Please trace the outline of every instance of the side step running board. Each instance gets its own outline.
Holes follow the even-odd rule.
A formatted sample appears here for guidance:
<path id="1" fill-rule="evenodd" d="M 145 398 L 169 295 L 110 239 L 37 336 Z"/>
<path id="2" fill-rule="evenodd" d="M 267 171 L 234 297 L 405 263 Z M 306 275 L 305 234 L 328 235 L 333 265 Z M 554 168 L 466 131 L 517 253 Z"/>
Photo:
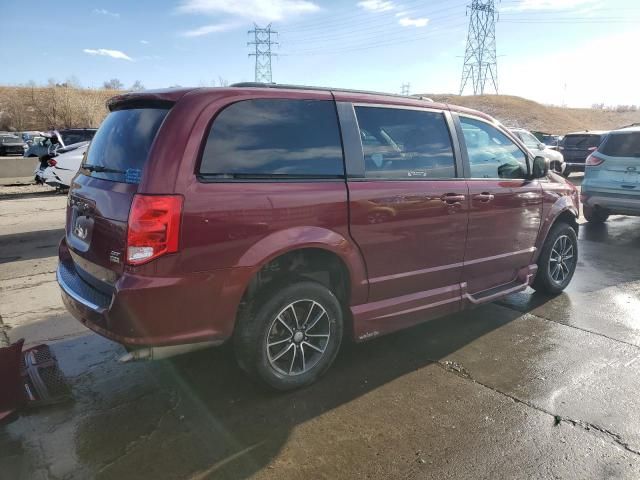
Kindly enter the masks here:
<path id="1" fill-rule="evenodd" d="M 525 282 L 516 281 L 478 293 L 479 294 L 474 295 L 467 293 L 463 295 L 470 303 L 477 305 L 487 303 L 495 300 L 509 294 L 525 290 L 530 284 L 533 274 L 527 274 Z M 463 284 L 463 289 L 466 290 L 466 284 Z"/>

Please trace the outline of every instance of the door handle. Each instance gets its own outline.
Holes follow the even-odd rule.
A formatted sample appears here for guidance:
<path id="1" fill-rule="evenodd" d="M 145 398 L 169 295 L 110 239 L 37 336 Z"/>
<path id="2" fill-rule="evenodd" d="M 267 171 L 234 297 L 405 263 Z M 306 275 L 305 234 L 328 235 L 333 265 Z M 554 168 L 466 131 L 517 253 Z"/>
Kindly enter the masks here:
<path id="1" fill-rule="evenodd" d="M 490 202 L 490 201 L 494 200 L 495 196 L 492 194 L 485 192 L 483 192 L 483 193 L 475 195 L 475 197 L 474 198 L 481 202 L 486 203 Z"/>
<path id="2" fill-rule="evenodd" d="M 459 204 L 460 203 L 464 201 L 466 197 L 463 195 L 452 193 L 447 193 L 449 194 L 445 194 L 440 197 L 441 201 L 449 205 Z"/>

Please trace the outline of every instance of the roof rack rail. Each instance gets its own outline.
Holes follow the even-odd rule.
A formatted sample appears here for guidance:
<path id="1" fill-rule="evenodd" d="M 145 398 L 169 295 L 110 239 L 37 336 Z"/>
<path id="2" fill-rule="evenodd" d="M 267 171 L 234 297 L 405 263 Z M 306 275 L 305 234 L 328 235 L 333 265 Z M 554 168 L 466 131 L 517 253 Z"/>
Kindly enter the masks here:
<path id="1" fill-rule="evenodd" d="M 249 88 L 263 88 L 286 89 L 308 90 L 327 91 L 336 91 L 340 92 L 377 95 L 405 98 L 409 98 L 431 102 L 433 103 L 432 99 L 424 96 L 416 95 L 405 95 L 364 90 L 337 88 L 300 85 L 281 84 L 273 83 L 249 82 L 240 82 L 229 85 L 230 87 Z"/>

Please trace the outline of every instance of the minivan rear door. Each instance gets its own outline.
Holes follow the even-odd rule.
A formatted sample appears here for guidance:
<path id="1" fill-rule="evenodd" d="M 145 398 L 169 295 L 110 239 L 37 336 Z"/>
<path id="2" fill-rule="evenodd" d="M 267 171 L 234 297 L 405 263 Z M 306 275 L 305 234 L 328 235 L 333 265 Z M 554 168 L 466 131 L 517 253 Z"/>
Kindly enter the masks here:
<path id="1" fill-rule="evenodd" d="M 88 274 L 86 281 L 91 277 L 112 284 L 124 267 L 126 251 L 127 222 L 130 208 L 157 132 L 170 108 L 146 107 L 137 104 L 135 108 L 121 107 L 110 113 L 103 122 L 91 143 L 78 174 L 72 183 L 69 193 L 66 228 L 66 240 L 79 273 L 84 272 Z"/>

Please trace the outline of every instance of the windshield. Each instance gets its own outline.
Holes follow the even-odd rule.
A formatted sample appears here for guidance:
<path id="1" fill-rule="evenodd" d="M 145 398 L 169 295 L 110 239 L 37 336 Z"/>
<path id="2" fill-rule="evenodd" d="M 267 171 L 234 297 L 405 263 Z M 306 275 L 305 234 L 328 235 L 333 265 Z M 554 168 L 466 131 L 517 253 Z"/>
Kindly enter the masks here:
<path id="1" fill-rule="evenodd" d="M 526 146 L 530 148 L 535 148 L 536 150 L 541 142 L 532 134 L 528 132 L 524 132 L 520 131 L 518 135 Z"/>
<path id="2" fill-rule="evenodd" d="M 85 131 L 77 131 L 59 132 L 65 145 L 69 145 L 86 141 L 90 141 L 96 133 L 94 130 L 89 130 Z"/>
<path id="3" fill-rule="evenodd" d="M 111 112 L 105 119 L 95 135 L 88 151 L 85 166 L 96 167 L 100 169 L 107 169 L 110 171 L 98 171 L 94 168 L 84 171 L 90 176 L 113 181 L 132 183 L 138 183 L 150 149 L 157 132 L 169 109 L 143 108 L 141 109 L 128 109 Z"/>
<path id="4" fill-rule="evenodd" d="M 563 146 L 566 148 L 589 149 L 589 148 L 598 147 L 600 143 L 600 135 L 566 135 L 563 141 Z"/>
<path id="5" fill-rule="evenodd" d="M 622 133 L 617 133 L 609 135 L 599 150 L 604 155 L 620 157 L 640 157 L 640 132 L 626 132 Z"/>

